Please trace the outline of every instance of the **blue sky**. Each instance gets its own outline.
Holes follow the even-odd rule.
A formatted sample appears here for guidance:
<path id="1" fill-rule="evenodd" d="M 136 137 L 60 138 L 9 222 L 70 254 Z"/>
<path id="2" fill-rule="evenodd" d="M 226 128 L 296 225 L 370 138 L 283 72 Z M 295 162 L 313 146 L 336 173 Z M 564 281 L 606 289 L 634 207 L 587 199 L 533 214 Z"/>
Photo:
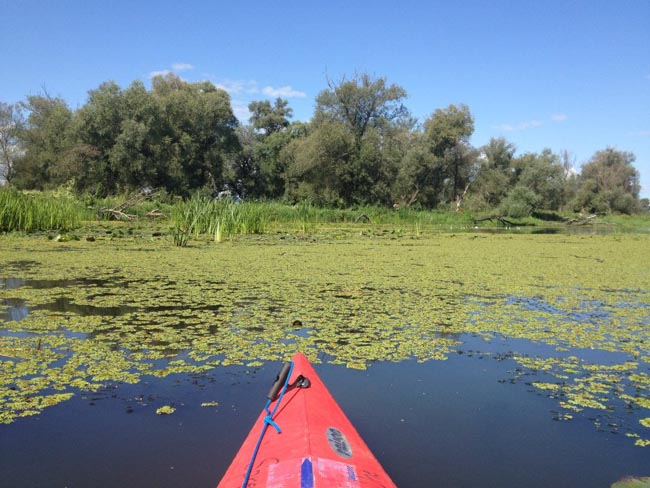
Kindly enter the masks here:
<path id="1" fill-rule="evenodd" d="M 421 122 L 437 108 L 466 102 L 475 118 L 474 146 L 484 145 L 492 137 L 503 136 L 516 145 L 519 152 L 568 149 L 575 157 L 577 166 L 587 161 L 595 151 L 610 146 L 635 153 L 643 187 L 642 196 L 650 197 L 650 0 L 400 1 L 209 1 L 61 1 L 0 0 L 0 51 L 3 67 L 0 83 L 0 101 L 12 103 L 43 90 L 66 99 L 73 109 L 85 103 L 87 91 L 110 79 L 125 87 L 135 80 L 149 81 L 152 73 L 172 71 L 188 81 L 208 80 L 230 91 L 235 112 L 244 122 L 249 101 L 280 96 L 288 98 L 297 120 L 308 120 L 313 112 L 315 97 L 330 79 L 336 81 L 357 70 L 384 77 L 408 90 L 407 105 Z"/>

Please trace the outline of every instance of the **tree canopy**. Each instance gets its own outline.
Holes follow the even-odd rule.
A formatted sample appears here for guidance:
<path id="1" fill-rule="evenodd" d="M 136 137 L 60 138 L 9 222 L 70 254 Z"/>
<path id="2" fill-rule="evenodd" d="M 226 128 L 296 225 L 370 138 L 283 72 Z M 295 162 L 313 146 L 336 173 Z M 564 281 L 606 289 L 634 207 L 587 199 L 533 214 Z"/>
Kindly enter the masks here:
<path id="1" fill-rule="evenodd" d="M 257 130 L 262 131 L 264 135 L 269 135 L 286 129 L 289 125 L 289 120 L 292 116 L 293 111 L 288 105 L 288 101 L 281 98 L 277 98 L 272 106 L 268 100 L 254 101 L 249 104 L 248 108 L 251 113 L 250 121 L 252 126 Z"/>
<path id="2" fill-rule="evenodd" d="M 20 157 L 19 136 L 19 132 L 22 128 L 23 124 L 22 112 L 19 104 L 8 104 L 0 101 L 0 185 L 4 182 L 12 182 L 15 170 L 15 161 Z"/>
<path id="3" fill-rule="evenodd" d="M 387 129 L 391 123 L 409 115 L 408 109 L 402 104 L 407 95 L 405 89 L 395 84 L 388 84 L 385 78 L 374 79 L 366 73 L 357 73 L 349 80 L 344 77 L 339 83 L 328 82 L 328 88 L 322 91 L 316 98 L 316 108 L 314 116 L 314 123 L 318 125 L 323 121 L 334 121 L 342 123 L 350 130 L 354 137 L 355 144 L 359 147 L 366 132 L 369 128 L 381 130 Z"/>
<path id="4" fill-rule="evenodd" d="M 307 199 L 319 204 L 342 206 L 369 204 L 492 211 L 520 217 L 538 212 L 564 210 L 629 213 L 647 208 L 647 202 L 639 201 L 639 172 L 633 167 L 634 154 L 609 147 L 595 153 L 578 174 L 569 151 L 554 152 L 550 149 L 518 155 L 515 145 L 503 138 L 492 139 L 482 147 L 471 146 L 475 120 L 468 106 L 462 103 L 436 109 L 420 125 L 405 106 L 406 89 L 383 78 L 358 72 L 328 84 L 318 95 L 310 122 L 290 121 L 294 112 L 285 99 L 251 101 L 249 124 L 241 125 L 235 118 L 228 93 L 209 82 L 189 83 L 172 74 L 152 78 L 150 89 L 137 80 L 124 89 L 110 80 L 89 91 L 86 104 L 73 111 L 64 100 L 43 94 L 29 96 L 19 104 L 0 103 L 0 181 L 25 189 L 44 189 L 68 184 L 78 191 L 104 195 L 133 191 L 144 187 L 161 188 L 172 194 L 186 196 L 199 189 L 215 193 L 227 188 L 245 198 L 268 198 L 292 201 Z"/>
<path id="5" fill-rule="evenodd" d="M 591 211 L 603 212 L 614 211 L 625 213 L 631 213 L 639 203 L 639 193 L 640 189 L 639 174 L 632 164 L 636 159 L 632 153 L 616 150 L 610 147 L 595 153 L 588 163 L 583 166 L 581 183 L 576 199 L 575 206 Z"/>

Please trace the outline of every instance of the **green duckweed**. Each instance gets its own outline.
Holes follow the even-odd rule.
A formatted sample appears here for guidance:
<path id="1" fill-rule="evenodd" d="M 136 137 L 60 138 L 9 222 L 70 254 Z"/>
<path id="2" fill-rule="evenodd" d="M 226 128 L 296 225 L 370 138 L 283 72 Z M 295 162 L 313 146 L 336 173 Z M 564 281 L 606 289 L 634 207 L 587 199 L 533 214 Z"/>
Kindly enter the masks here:
<path id="1" fill-rule="evenodd" d="M 163 377 L 175 373 L 202 373 L 235 364 L 254 368 L 271 361 L 282 361 L 301 350 L 314 362 L 322 360 L 363 370 L 376 361 L 443 360 L 461 350 L 469 337 L 481 342 L 486 355 L 507 343 L 507 357 L 517 365 L 518 374 L 537 374 L 531 387 L 555 400 L 568 421 L 573 415 L 630 408 L 645 412 L 650 406 L 650 263 L 647 253 L 650 237 L 637 235 L 609 236 L 426 234 L 406 235 L 332 228 L 315 236 L 283 234 L 238 238 L 228 242 L 194 241 L 182 249 L 165 239 L 156 240 L 134 237 L 128 239 L 60 242 L 6 236 L 0 240 L 0 313 L 6 316 L 0 340 L 0 422 L 7 423 L 26 415 L 33 415 L 82 391 L 93 391 L 111 383 L 135 383 L 150 375 Z M 637 445 L 647 445 L 645 423 L 625 427 Z M 29 312 L 13 319 L 9 309 L 22 303 Z M 18 286 L 1 285 L 8 277 L 23 280 Z M 534 345 L 540 353 L 521 352 L 520 345 Z"/>

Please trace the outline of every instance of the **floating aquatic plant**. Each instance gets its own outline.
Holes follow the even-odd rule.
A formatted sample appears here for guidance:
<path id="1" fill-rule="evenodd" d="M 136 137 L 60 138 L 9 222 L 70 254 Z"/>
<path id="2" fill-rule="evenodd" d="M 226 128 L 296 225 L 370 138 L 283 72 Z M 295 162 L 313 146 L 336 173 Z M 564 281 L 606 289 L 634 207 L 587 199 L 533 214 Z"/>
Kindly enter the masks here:
<path id="1" fill-rule="evenodd" d="M 418 240 L 366 228 L 361 236 L 339 228 L 307 238 L 303 234 L 239 238 L 226 245 L 203 241 L 181 250 L 166 240 L 131 239 L 59 242 L 11 237 L 0 240 L 0 267 L 6 278 L 20 277 L 20 286 L 0 286 L 0 312 L 7 318 L 0 336 L 0 421 L 9 422 L 20 416 L 40 413 L 48 402 L 61 402 L 80 391 L 96 390 L 109 383 L 134 383 L 149 375 L 164 376 L 179 373 L 203 373 L 233 364 L 257 367 L 269 361 L 285 360 L 298 349 L 312 358 L 363 370 L 375 361 L 442 360 L 462 349 L 467 338 L 476 337 L 487 353 L 506 344 L 510 358 L 522 374 L 538 374 L 531 386 L 556 400 L 563 420 L 622 409 L 644 412 L 650 408 L 650 306 L 650 272 L 647 263 L 648 236 L 605 237 L 420 234 Z M 636 422 L 626 427 L 638 445 L 645 443 L 645 426 Z M 12 315 L 9 310 L 21 302 L 28 314 Z"/>
<path id="2" fill-rule="evenodd" d="M 156 412 L 157 415 L 169 415 L 175 412 L 176 410 L 175 408 L 171 406 L 166 405 L 157 409 Z"/>

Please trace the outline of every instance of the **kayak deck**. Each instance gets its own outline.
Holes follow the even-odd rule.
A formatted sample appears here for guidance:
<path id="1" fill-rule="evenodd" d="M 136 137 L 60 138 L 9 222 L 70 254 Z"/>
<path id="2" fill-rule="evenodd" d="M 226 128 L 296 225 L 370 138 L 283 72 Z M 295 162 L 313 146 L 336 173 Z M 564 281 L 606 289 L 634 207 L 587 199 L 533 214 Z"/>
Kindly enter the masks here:
<path id="1" fill-rule="evenodd" d="M 272 425 L 265 426 L 266 411 L 262 411 L 217 488 L 238 488 L 243 486 L 246 473 L 262 429 L 266 428 L 252 466 L 247 487 L 283 488 L 292 486 L 303 488 L 338 487 L 348 488 L 379 487 L 396 487 L 320 379 L 305 356 L 299 353 L 293 357 L 293 368 L 288 381 L 288 386 L 272 420 L 282 430 L 279 434 Z M 301 377 L 309 380 L 309 387 L 298 387 Z M 273 412 L 278 400 L 273 400 L 268 409 Z"/>

